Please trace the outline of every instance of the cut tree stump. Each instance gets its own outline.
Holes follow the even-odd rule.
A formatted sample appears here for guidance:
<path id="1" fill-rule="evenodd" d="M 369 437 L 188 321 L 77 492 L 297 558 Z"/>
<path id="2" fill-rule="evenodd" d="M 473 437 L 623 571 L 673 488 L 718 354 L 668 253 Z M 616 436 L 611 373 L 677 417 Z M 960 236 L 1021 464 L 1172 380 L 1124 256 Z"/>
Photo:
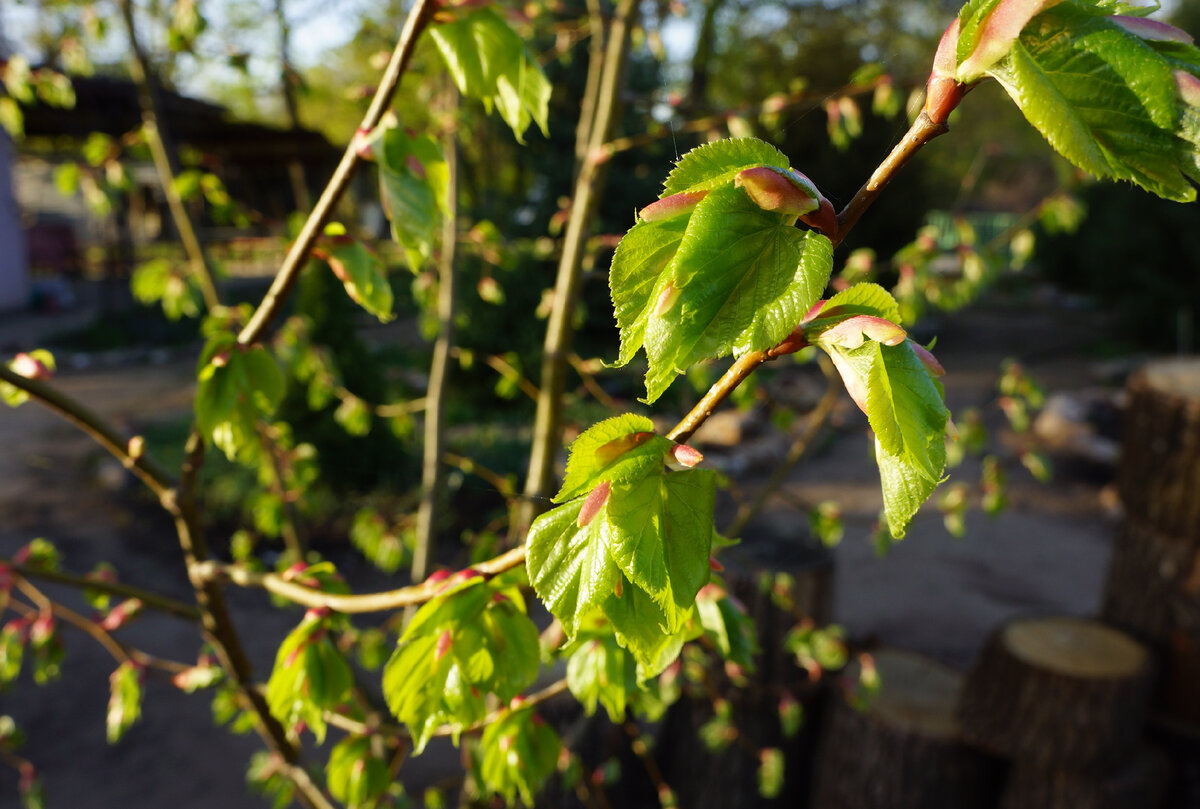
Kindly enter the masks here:
<path id="1" fill-rule="evenodd" d="M 1062 617 L 1017 620 L 992 635 L 964 686 L 958 712 L 965 740 L 995 755 L 1049 768 L 1086 771 L 1126 760 L 1138 743 L 1151 690 L 1152 668 L 1148 649 L 1124 633 L 1094 621 Z"/>
<path id="2" fill-rule="evenodd" d="M 1157 751 L 1142 748 L 1128 763 L 1099 774 L 1047 769 L 1018 762 L 1010 772 L 1000 804 L 1000 809 L 1151 809 L 1160 806 L 1167 786 L 1170 768 L 1165 756 Z"/>
<path id="3" fill-rule="evenodd" d="M 1134 374 L 1127 385 L 1130 397 L 1126 415 L 1118 484 L 1129 520 L 1173 536 L 1200 542 L 1200 357 L 1186 357 L 1153 362 Z"/>
<path id="4" fill-rule="evenodd" d="M 962 684 L 962 675 L 927 657 L 890 648 L 873 655 L 883 688 L 865 711 L 856 710 L 836 695 L 818 755 L 814 809 L 983 809 L 995 805 L 1003 769 L 1002 763 L 962 744 L 954 709 Z"/>

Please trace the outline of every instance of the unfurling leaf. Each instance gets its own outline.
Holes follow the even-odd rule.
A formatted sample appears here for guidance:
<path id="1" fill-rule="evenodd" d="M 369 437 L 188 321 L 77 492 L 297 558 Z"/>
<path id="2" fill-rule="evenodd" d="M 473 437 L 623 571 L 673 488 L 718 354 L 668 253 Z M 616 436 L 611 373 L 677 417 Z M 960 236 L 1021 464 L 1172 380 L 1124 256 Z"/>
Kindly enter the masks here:
<path id="1" fill-rule="evenodd" d="M 903 537 L 910 519 L 941 481 L 946 462 L 944 436 L 949 414 L 943 402 L 942 390 L 934 377 L 944 372 L 930 353 L 903 336 L 894 299 L 874 284 L 860 284 L 830 299 L 802 325 L 806 339 L 829 353 L 851 396 L 867 416 L 876 437 L 876 460 L 880 468 L 887 524 L 894 538 Z"/>
<path id="2" fill-rule="evenodd" d="M 270 416 L 283 398 L 285 383 L 283 372 L 269 351 L 261 346 L 244 347 L 236 343 L 232 335 L 225 333 L 211 339 L 200 356 L 198 375 L 199 385 L 195 405 L 197 428 L 231 459 L 249 463 L 257 457 L 260 444 L 257 429 L 259 420 Z"/>
<path id="3" fill-rule="evenodd" d="M 1131 182 L 1166 199 L 1187 202 L 1197 197 L 1192 183 L 1200 180 L 1200 119 L 1182 86 L 1200 75 L 1200 54 L 1186 33 L 1160 22 L 1113 14 L 1114 7 L 1080 0 L 986 0 L 968 3 L 958 19 L 955 80 L 970 84 L 989 74 L 1001 84 L 1026 117 L 1061 155 L 1083 170 L 1100 177 Z"/>
<path id="4" fill-rule="evenodd" d="M 499 589 L 468 571 L 466 575 L 447 579 L 449 589 L 421 607 L 403 633 L 383 675 L 383 693 L 392 714 L 408 726 L 414 741 L 414 752 L 420 753 L 440 724 L 448 724 L 458 733 L 461 729 L 484 718 L 487 710 L 486 698 L 489 693 L 506 702 L 529 686 L 537 675 L 539 655 L 537 629 L 525 613 L 519 592 L 515 589 Z"/>
<path id="5" fill-rule="evenodd" d="M 393 294 L 387 279 L 384 265 L 380 257 L 360 242 L 347 236 L 343 227 L 335 223 L 326 227 L 326 234 L 332 237 L 326 246 L 313 251 L 316 255 L 325 260 L 334 274 L 343 285 L 349 297 L 382 322 L 387 322 L 394 318 L 393 307 Z"/>
<path id="6" fill-rule="evenodd" d="M 385 792 L 391 780 L 386 762 L 373 753 L 369 736 L 351 736 L 345 738 L 332 748 L 326 768 L 326 778 L 330 793 L 350 809 L 360 809 L 375 805 L 375 801 Z"/>
<path id="7" fill-rule="evenodd" d="M 557 733 L 530 708 L 520 708 L 518 703 L 509 714 L 486 728 L 480 741 L 477 775 L 480 785 L 487 793 L 500 795 L 510 807 L 519 799 L 527 806 L 535 806 L 534 797 L 549 776 L 556 770 L 562 745 Z"/>
<path id="8" fill-rule="evenodd" d="M 536 60 L 530 54 L 521 38 L 496 11 L 490 8 L 472 10 L 458 19 L 432 26 L 430 32 L 458 88 L 465 96 L 481 99 L 489 111 L 494 105 L 519 142 L 524 143 L 524 135 L 531 123 L 537 125 L 543 135 L 548 136 L 548 107 L 552 89 Z"/>
<path id="9" fill-rule="evenodd" d="M 110 675 L 110 698 L 108 706 L 106 722 L 106 736 L 110 744 L 118 742 L 125 733 L 141 716 L 141 709 L 143 668 L 130 661 L 125 661 Z"/>
<path id="10" fill-rule="evenodd" d="M 353 684 L 353 675 L 344 656 L 330 637 L 330 621 L 328 610 L 310 610 L 301 623 L 284 640 L 277 653 L 274 667 L 267 685 L 266 696 L 272 715 L 291 731 L 303 722 L 319 741 L 324 740 L 325 728 L 324 712 L 335 708 L 346 699 Z"/>

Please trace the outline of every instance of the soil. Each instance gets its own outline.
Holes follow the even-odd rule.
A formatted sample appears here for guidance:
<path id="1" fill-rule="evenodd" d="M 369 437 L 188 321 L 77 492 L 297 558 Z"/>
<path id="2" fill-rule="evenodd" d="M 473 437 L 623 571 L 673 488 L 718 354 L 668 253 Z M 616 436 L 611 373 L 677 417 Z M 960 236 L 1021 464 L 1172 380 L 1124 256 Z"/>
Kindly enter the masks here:
<path id="1" fill-rule="evenodd" d="M 838 437 L 790 476 L 783 493 L 744 535 L 751 544 L 756 531 L 803 537 L 807 518 L 790 500 L 842 502 L 847 535 L 835 551 L 835 617 L 852 636 L 926 653 L 960 669 L 969 665 L 993 627 L 1014 616 L 1055 613 L 1086 615 L 1096 612 L 1115 527 L 1101 480 L 1066 477 L 1045 488 L 1014 472 L 1008 510 L 995 519 L 972 510 L 965 539 L 950 538 L 934 508 L 924 509 L 906 538 L 880 558 L 866 539 L 881 505 L 877 473 L 870 458 L 866 422 L 846 399 L 837 416 Z M 259 807 L 263 799 L 247 793 L 243 776 L 248 757 L 261 746 L 255 737 L 235 737 L 213 724 L 207 699 L 178 692 L 160 677 L 148 680 L 142 720 L 115 746 L 104 743 L 104 721 L 112 659 L 88 637 L 68 634 L 62 679 L 36 688 L 25 673 L 15 687 L 0 694 L 0 714 L 11 714 L 28 735 L 24 754 L 36 762 L 47 783 L 48 807 Z M 170 526 L 124 471 L 75 430 L 33 404 L 0 413 L 0 556 L 6 557 L 34 537 L 43 536 L 57 544 L 67 570 L 86 571 L 103 558 L 115 563 L 123 580 L 186 600 L 190 593 Z M 1016 355 L 1050 392 L 1096 384 L 1086 357 L 1086 346 L 1106 329 L 1103 318 L 1045 306 L 973 311 L 945 319 L 936 329 L 950 407 L 984 406 L 993 398 L 999 360 Z M 193 357 L 181 356 L 168 362 L 63 371 L 61 388 L 131 434 L 188 409 L 192 391 Z M 230 601 L 258 672 L 267 672 L 279 641 L 298 619 L 298 612 L 274 610 L 260 592 L 236 592 Z M 198 652 L 195 629 L 178 619 L 149 614 L 121 632 L 121 638 L 156 655 L 189 663 Z M 435 780 L 455 766 L 452 752 L 430 755 L 420 780 Z M 15 773 L 0 766 L 0 807 L 15 804 Z M 47 586 L 48 593 L 78 605 L 70 592 Z M 971 466 L 952 475 L 978 478 Z M 1069 334 L 1062 329 L 1063 317 L 1073 318 Z M 21 326 L 6 322 L 9 338 Z"/>

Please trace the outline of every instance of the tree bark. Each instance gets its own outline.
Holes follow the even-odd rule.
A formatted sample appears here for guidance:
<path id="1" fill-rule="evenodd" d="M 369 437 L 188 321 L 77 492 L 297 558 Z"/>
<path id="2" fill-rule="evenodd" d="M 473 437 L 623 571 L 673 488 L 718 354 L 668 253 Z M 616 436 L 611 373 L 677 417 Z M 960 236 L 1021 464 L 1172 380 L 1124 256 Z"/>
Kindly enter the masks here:
<path id="1" fill-rule="evenodd" d="M 1160 806 L 1168 782 L 1169 766 L 1165 756 L 1157 751 L 1143 748 L 1129 762 L 1099 774 L 1045 769 L 1020 763 L 1013 767 L 1005 786 L 999 809 L 1144 809 Z"/>
<path id="2" fill-rule="evenodd" d="M 1084 771 L 1105 767 L 1126 760 L 1138 743 L 1152 686 L 1151 658 L 1147 649 L 1124 633 L 1094 621 L 1071 618 L 1046 618 L 1015 621 L 999 630 L 990 639 L 964 687 L 958 711 L 965 741 L 986 751 L 1027 764 Z"/>
<path id="3" fill-rule="evenodd" d="M 887 648 L 873 656 L 881 682 L 881 692 L 863 712 L 853 708 L 840 696 L 835 698 L 820 751 L 813 809 L 983 809 L 995 803 L 1003 770 L 1002 763 L 964 745 L 954 709 L 962 684 L 962 675 L 920 655 Z"/>
<path id="4" fill-rule="evenodd" d="M 1151 363 L 1133 376 L 1128 383 L 1129 397 L 1118 482 L 1129 520 L 1200 545 L 1200 358 L 1191 357 L 1166 360 Z"/>

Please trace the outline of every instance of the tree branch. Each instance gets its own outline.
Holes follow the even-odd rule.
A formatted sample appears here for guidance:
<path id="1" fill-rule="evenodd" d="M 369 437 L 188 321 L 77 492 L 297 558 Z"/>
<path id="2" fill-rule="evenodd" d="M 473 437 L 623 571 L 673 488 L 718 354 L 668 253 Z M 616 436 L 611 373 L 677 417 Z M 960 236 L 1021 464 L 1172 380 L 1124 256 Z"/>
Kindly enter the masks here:
<path id="1" fill-rule="evenodd" d="M 0 566 L 5 566 L 27 579 L 34 578 L 70 586 L 80 589 L 88 588 L 126 598 L 136 598 L 145 606 L 176 617 L 191 621 L 198 621 L 201 613 L 195 606 L 172 599 L 147 590 L 117 582 L 110 582 L 79 575 L 16 564 L 8 560 L 0 560 Z"/>
<path id="2" fill-rule="evenodd" d="M 552 486 L 555 457 L 561 445 L 561 411 L 574 309 L 578 293 L 581 263 L 597 197 L 601 189 L 600 170 L 608 158 L 604 146 L 613 127 L 623 71 L 627 59 L 632 15 L 637 6 L 635 0 L 619 0 L 608 35 L 601 79 L 597 86 L 593 118 L 588 135 L 586 153 L 577 177 L 556 280 L 554 302 L 545 337 L 529 469 L 525 487 L 527 498 L 520 509 L 517 523 L 518 533 L 523 533 L 536 514 L 538 505 Z"/>
<path id="3" fill-rule="evenodd" d="M 345 150 L 337 168 L 288 252 L 270 288 L 249 321 L 238 335 L 239 344 L 248 345 L 257 342 L 278 313 L 309 257 L 310 251 L 337 202 L 345 191 L 361 160 L 357 140 L 352 140 Z M 420 35 L 431 18 L 436 5 L 435 0 L 415 0 L 388 65 L 358 130 L 372 130 L 378 125 L 390 103 L 414 51 Z"/>
<path id="4" fill-rule="evenodd" d="M 167 472 L 142 452 L 137 441 L 125 438 L 98 415 L 51 385 L 42 381 L 30 379 L 15 373 L 4 364 L 0 364 L 0 380 L 22 390 L 45 407 L 80 429 L 121 462 L 123 466 L 142 480 L 160 499 L 173 498 L 173 482 Z"/>
<path id="5" fill-rule="evenodd" d="M 312 608 L 324 607 L 346 614 L 381 612 L 425 603 L 438 595 L 444 586 L 444 582 L 422 583 L 390 591 L 362 594 L 344 594 L 330 593 L 303 586 L 273 573 L 263 573 L 213 561 L 198 563 L 191 568 L 193 577 L 205 582 L 226 581 L 241 587 L 264 589 L 300 605 Z M 525 560 L 525 547 L 520 546 L 480 564 L 473 565 L 472 569 L 486 576 L 493 576 L 517 566 Z"/>

